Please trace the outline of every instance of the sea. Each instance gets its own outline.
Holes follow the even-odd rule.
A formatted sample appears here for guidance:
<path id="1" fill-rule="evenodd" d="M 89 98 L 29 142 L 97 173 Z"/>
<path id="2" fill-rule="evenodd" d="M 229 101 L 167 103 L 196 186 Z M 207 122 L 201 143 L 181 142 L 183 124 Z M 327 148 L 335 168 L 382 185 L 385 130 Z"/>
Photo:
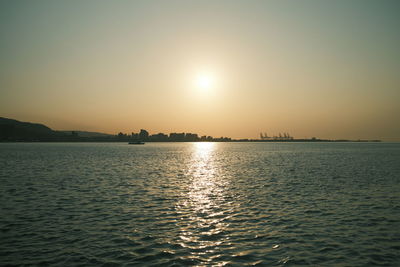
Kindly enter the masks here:
<path id="1" fill-rule="evenodd" d="M 400 266 L 400 143 L 317 143 L 216 143 L 199 142 L 195 143 L 147 143 L 143 145 L 129 145 L 125 143 L 0 143 L 0 265 L 29 266 L 33 265 L 48 266 Z"/>

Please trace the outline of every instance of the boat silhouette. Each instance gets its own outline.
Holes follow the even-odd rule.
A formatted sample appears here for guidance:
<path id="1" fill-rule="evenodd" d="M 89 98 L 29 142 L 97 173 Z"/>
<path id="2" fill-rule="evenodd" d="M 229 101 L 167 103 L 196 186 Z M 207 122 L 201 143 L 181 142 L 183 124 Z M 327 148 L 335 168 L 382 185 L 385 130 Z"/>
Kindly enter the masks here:
<path id="1" fill-rule="evenodd" d="M 134 142 L 130 142 L 127 144 L 134 145 L 144 145 L 145 143 L 140 141 L 136 141 Z"/>

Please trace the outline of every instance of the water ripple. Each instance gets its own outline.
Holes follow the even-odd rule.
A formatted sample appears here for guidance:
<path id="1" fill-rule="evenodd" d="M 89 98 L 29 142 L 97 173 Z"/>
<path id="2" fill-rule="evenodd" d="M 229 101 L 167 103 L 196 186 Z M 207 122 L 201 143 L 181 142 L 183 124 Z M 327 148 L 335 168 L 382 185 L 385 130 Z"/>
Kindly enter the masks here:
<path id="1" fill-rule="evenodd" d="M 187 266 L 279 266 L 288 265 L 339 266 L 398 266 L 400 242 L 400 144 L 273 144 L 198 143 L 174 144 L 148 144 L 139 147 L 122 144 L 39 144 L 0 144 L 0 259 L 2 265 L 83 265 L 87 266 L 112 265 Z"/>

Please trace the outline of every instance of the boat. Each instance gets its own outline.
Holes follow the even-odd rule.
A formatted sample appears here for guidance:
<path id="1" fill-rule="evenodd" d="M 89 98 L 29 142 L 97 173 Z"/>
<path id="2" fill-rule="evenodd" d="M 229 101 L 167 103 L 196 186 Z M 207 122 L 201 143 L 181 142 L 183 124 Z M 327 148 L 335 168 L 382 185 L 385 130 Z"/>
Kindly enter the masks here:
<path id="1" fill-rule="evenodd" d="M 136 141 L 134 142 L 130 142 L 127 144 L 134 145 L 144 145 L 145 143 L 140 141 Z"/>

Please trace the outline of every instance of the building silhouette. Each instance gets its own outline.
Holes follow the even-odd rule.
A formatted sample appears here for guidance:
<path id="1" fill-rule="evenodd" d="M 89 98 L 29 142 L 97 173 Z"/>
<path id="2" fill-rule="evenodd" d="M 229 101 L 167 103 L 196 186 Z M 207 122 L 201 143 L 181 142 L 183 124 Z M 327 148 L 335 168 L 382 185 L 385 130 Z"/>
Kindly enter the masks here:
<path id="1" fill-rule="evenodd" d="M 149 135 L 148 131 L 147 131 L 143 129 L 141 129 L 139 135 L 139 139 L 143 141 L 149 140 L 148 139 Z"/>

